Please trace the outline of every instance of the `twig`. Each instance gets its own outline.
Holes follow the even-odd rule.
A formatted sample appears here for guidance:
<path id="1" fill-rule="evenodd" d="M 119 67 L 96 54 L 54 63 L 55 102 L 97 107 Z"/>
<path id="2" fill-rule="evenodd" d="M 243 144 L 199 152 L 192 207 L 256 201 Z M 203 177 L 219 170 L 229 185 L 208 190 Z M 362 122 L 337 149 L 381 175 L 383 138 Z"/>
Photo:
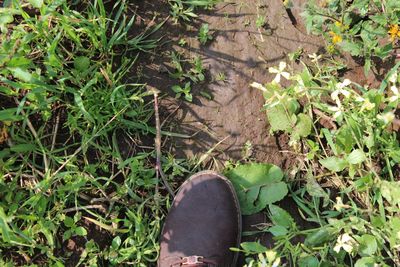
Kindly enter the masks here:
<path id="1" fill-rule="evenodd" d="M 156 172 L 157 180 L 161 177 L 163 183 L 169 193 L 172 197 L 176 197 L 173 191 L 168 183 L 164 173 L 163 172 L 161 164 L 161 137 L 160 120 L 159 116 L 158 99 L 159 90 L 153 87 L 148 86 L 149 91 L 153 93 L 154 97 L 155 118 L 156 122 L 156 136 L 155 140 L 156 156 Z"/>
<path id="2" fill-rule="evenodd" d="M 61 212 L 66 213 L 82 210 L 89 209 L 97 209 L 104 213 L 106 213 L 104 206 L 97 204 L 95 205 L 90 205 L 78 207 L 76 207 L 65 209 Z"/>
<path id="3" fill-rule="evenodd" d="M 56 140 L 57 135 L 59 126 L 60 118 L 60 113 L 58 113 L 56 119 L 55 128 L 54 126 L 53 135 L 52 142 L 50 151 L 53 151 L 55 146 Z"/>

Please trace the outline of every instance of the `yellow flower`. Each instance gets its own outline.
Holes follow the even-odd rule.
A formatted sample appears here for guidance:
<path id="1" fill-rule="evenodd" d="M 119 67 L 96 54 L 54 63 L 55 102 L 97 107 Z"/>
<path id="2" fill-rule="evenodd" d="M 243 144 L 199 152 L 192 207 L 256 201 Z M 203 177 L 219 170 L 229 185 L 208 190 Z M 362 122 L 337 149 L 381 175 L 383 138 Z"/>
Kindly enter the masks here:
<path id="1" fill-rule="evenodd" d="M 342 32 L 347 30 L 349 29 L 349 25 L 345 25 L 340 22 L 341 21 L 337 21 L 333 24 L 335 24 L 335 26 L 339 28 Z"/>
<path id="2" fill-rule="evenodd" d="M 332 39 L 332 43 L 335 44 L 342 42 L 343 40 L 341 35 L 334 33 L 336 32 L 330 31 L 329 34 L 330 34 Z"/>
<path id="3" fill-rule="evenodd" d="M 399 25 L 395 24 L 391 24 L 393 25 L 390 25 L 388 33 L 390 37 L 390 39 L 393 43 L 395 40 L 395 39 L 400 37 Z"/>

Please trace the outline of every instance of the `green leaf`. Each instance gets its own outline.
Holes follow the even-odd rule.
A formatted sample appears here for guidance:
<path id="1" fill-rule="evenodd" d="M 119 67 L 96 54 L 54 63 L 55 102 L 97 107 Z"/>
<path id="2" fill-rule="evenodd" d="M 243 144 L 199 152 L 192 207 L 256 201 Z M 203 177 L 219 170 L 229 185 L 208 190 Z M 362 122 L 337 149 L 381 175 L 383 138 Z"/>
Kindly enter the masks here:
<path id="1" fill-rule="evenodd" d="M 8 24 L 13 22 L 14 20 L 13 16 L 11 14 L 3 13 L 1 11 L 0 16 L 0 27 L 2 27 Z"/>
<path id="2" fill-rule="evenodd" d="M 271 221 L 276 225 L 282 226 L 283 227 L 287 229 L 291 227 L 295 224 L 294 220 L 290 214 L 288 212 L 281 208 L 275 205 L 271 204 L 269 205 L 270 217 Z"/>
<path id="3" fill-rule="evenodd" d="M 267 251 L 267 248 L 260 244 L 261 243 L 255 242 L 242 242 L 241 245 L 242 249 L 249 253 L 254 254 L 263 253 Z"/>
<path id="4" fill-rule="evenodd" d="M 15 68 L 8 68 L 12 73 L 14 77 L 24 82 L 30 82 L 32 79 L 32 75 L 28 70 L 20 68 L 21 67 L 17 67 Z"/>
<path id="5" fill-rule="evenodd" d="M 29 0 L 29 2 L 33 7 L 37 8 L 41 8 L 43 5 L 43 0 Z"/>
<path id="6" fill-rule="evenodd" d="M 380 187 L 381 193 L 384 198 L 390 203 L 393 205 L 395 205 L 400 204 L 400 182 L 396 182 L 382 181 Z"/>
<path id="7" fill-rule="evenodd" d="M 296 115 L 289 111 L 289 104 L 285 107 L 282 103 L 277 105 L 267 109 L 267 114 L 268 120 L 270 124 L 272 132 L 273 131 L 283 131 L 292 132 L 293 128 L 293 125 L 296 123 L 297 119 Z"/>
<path id="8" fill-rule="evenodd" d="M 80 226 L 81 227 L 77 227 L 74 231 L 76 235 L 82 236 L 86 236 L 87 234 L 87 230 L 84 228 Z"/>
<path id="9" fill-rule="evenodd" d="M 287 185 L 281 181 L 283 177 L 283 171 L 278 167 L 271 164 L 264 164 L 254 163 L 252 164 L 240 165 L 233 169 L 228 171 L 226 175 L 232 182 L 237 192 L 241 207 L 242 213 L 245 215 L 256 213 L 266 208 L 266 206 L 282 199 L 286 196 L 288 192 Z"/>
<path id="10" fill-rule="evenodd" d="M 91 115 L 86 109 L 84 105 L 83 100 L 79 92 L 75 92 L 74 95 L 75 104 L 77 105 L 84 116 L 87 120 L 93 123 L 94 121 L 93 117 Z"/>
<path id="11" fill-rule="evenodd" d="M 335 172 L 339 172 L 343 170 L 347 165 L 347 162 L 344 160 L 337 157 L 332 156 L 324 159 L 319 160 L 320 164 L 329 170 Z"/>
<path id="12" fill-rule="evenodd" d="M 13 145 L 10 149 L 11 151 L 19 153 L 25 153 L 34 151 L 36 148 L 37 147 L 33 144 L 16 144 L 18 145 Z"/>
<path id="13" fill-rule="evenodd" d="M 363 256 L 371 256 L 377 252 L 378 247 L 376 239 L 374 236 L 367 234 L 365 234 L 358 238 L 357 239 L 357 240 L 359 244 L 359 248 L 358 250 L 360 255 Z"/>
<path id="14" fill-rule="evenodd" d="M 357 261 L 354 266 L 355 267 L 373 267 L 375 266 L 375 262 L 373 258 L 371 257 L 364 257 L 358 260 Z"/>
<path id="15" fill-rule="evenodd" d="M 312 127 L 313 123 L 310 117 L 305 114 L 299 114 L 297 117 L 297 123 L 294 129 L 294 133 L 301 137 L 306 137 L 311 134 Z"/>
<path id="16" fill-rule="evenodd" d="M 275 225 L 269 228 L 268 229 L 268 230 L 272 235 L 276 237 L 279 236 L 283 236 L 288 234 L 289 232 L 286 228 L 280 225 Z"/>
<path id="17" fill-rule="evenodd" d="M 116 250 L 117 249 L 120 247 L 121 243 L 121 238 L 120 236 L 116 236 L 112 241 L 111 247 Z"/>
<path id="18" fill-rule="evenodd" d="M 72 220 L 74 219 L 68 216 L 66 216 L 64 220 L 64 223 L 66 227 L 70 228 L 74 226 L 75 224 L 74 220 Z"/>
<path id="19" fill-rule="evenodd" d="M 333 238 L 334 238 L 332 235 L 331 230 L 327 228 L 321 228 L 318 230 L 308 235 L 307 236 L 305 240 L 305 245 L 310 246 L 312 247 L 321 245 L 327 242 Z"/>
<path id="20" fill-rule="evenodd" d="M 89 58 L 84 56 L 79 56 L 81 57 L 76 57 L 74 60 L 74 68 L 79 71 L 82 72 L 87 71 L 90 65 L 90 60 Z"/>
<path id="21" fill-rule="evenodd" d="M 365 161 L 366 159 L 365 153 L 360 149 L 355 149 L 357 150 L 353 150 L 347 157 L 347 159 L 348 163 L 353 164 L 359 164 Z"/>
<path id="22" fill-rule="evenodd" d="M 300 258 L 298 262 L 298 266 L 301 267 L 317 267 L 319 266 L 319 262 L 318 259 L 312 256 L 308 256 L 306 257 Z"/>
<path id="23" fill-rule="evenodd" d="M 360 56 L 362 51 L 362 48 L 356 43 L 351 42 L 347 41 L 342 41 L 340 44 L 343 50 L 350 53 L 353 56 Z"/>

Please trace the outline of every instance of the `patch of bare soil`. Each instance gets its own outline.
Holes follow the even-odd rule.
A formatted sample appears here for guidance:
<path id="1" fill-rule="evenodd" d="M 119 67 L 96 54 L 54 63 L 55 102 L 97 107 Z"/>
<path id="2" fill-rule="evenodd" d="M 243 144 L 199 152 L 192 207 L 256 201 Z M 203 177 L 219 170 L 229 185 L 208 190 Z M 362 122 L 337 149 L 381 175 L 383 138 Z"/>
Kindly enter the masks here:
<path id="1" fill-rule="evenodd" d="M 296 165 L 298 159 L 288 152 L 288 137 L 284 135 L 271 135 L 263 108 L 264 100 L 260 91 L 250 88 L 249 84 L 255 81 L 262 83 L 270 81 L 275 77 L 267 71 L 269 67 L 278 65 L 280 61 L 287 61 L 287 54 L 302 48 L 304 57 L 310 54 L 323 52 L 325 44 L 321 38 L 307 34 L 300 14 L 307 0 L 294 1 L 294 7 L 289 10 L 285 9 L 281 0 L 263 0 L 253 1 L 235 0 L 228 3 L 222 3 L 212 10 L 201 14 L 199 18 L 188 26 L 176 25 L 166 18 L 170 8 L 165 1 L 138 1 L 139 14 L 145 14 L 138 21 L 138 26 L 144 27 L 151 22 L 154 14 L 158 15 L 156 22 L 167 19 L 164 27 L 154 36 L 165 37 L 166 43 L 144 59 L 139 62 L 138 66 L 144 66 L 137 70 L 142 81 L 162 91 L 166 95 L 161 102 L 161 108 L 165 122 L 163 130 L 188 135 L 192 138 L 174 138 L 166 140 L 164 149 L 169 150 L 178 157 L 187 158 L 200 157 L 205 154 L 209 155 L 205 167 L 221 170 L 225 161 L 249 159 L 276 164 L 286 172 Z M 193 86 L 193 103 L 175 99 L 170 86 L 183 83 L 170 77 L 168 70 L 171 71 L 170 51 L 181 52 L 187 60 L 200 55 L 207 70 L 207 82 Z M 343 76 L 361 84 L 375 85 L 379 73 L 365 77 L 362 66 L 350 57 L 346 57 L 349 66 Z M 255 231 L 260 223 L 268 223 L 266 214 L 261 213 L 243 218 L 244 231 Z M 289 211 L 295 218 L 300 228 L 309 228 L 310 224 L 301 219 L 295 203 L 289 198 L 282 201 L 279 205 Z M 201 45 L 197 39 L 198 30 L 203 23 L 208 23 L 214 39 L 206 45 Z M 243 241 L 260 240 L 269 248 L 272 244 L 272 237 L 267 234 L 260 234 L 244 237 Z M 257 29 L 256 22 L 258 17 L 266 17 L 266 23 L 262 29 Z M 176 45 L 183 37 L 188 44 L 184 46 Z M 300 69 L 300 65 L 293 63 L 291 68 Z M 216 77 L 223 75 L 226 79 L 217 81 Z M 211 95 L 212 99 L 204 98 L 205 93 Z"/>

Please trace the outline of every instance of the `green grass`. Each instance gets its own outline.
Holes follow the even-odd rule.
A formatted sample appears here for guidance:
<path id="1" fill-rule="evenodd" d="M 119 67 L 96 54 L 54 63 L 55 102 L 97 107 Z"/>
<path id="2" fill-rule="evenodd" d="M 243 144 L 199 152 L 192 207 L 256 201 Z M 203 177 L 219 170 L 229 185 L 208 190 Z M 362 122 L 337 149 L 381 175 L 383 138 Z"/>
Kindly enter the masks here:
<path id="1" fill-rule="evenodd" d="M 80 264 L 97 267 L 108 262 L 115 265 L 130 264 L 137 266 L 146 266 L 156 261 L 158 254 L 158 237 L 167 199 L 159 195 L 154 196 L 157 183 L 153 165 L 154 151 L 133 146 L 128 158 L 122 155 L 118 141 L 124 137 L 134 144 L 144 135 L 154 136 L 151 119 L 153 112 L 152 103 L 144 99 L 148 94 L 143 85 L 130 75 L 132 66 L 140 55 L 157 46 L 157 41 L 150 36 L 162 26 L 161 24 L 132 37 L 135 16 L 128 13 L 128 4 L 124 1 L 114 1 L 111 12 L 101 0 L 80 3 L 79 7 L 64 1 L 31 1 L 24 3 L 20 1 L 6 1 L 0 11 L 0 96 L 3 106 L 0 111 L 0 126 L 2 134 L 0 143 L 0 265 L 33 264 L 63 266 L 71 255 L 64 250 L 67 240 L 71 239 L 81 243 L 83 252 L 79 259 Z M 177 174 L 183 170 L 172 158 L 166 165 L 168 170 Z M 103 248 L 91 239 L 97 235 L 104 235 Z"/>

